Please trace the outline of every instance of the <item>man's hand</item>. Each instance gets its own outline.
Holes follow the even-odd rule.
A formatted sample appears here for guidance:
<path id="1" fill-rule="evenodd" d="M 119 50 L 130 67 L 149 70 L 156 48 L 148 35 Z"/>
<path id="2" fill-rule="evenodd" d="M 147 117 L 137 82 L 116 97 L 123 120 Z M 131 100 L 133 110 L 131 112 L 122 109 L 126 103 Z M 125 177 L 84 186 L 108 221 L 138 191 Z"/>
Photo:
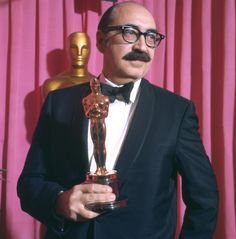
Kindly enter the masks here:
<path id="1" fill-rule="evenodd" d="M 95 184 L 79 184 L 81 185 L 76 185 L 72 188 L 64 192 L 59 195 L 56 204 L 56 213 L 61 216 L 74 221 L 84 221 L 88 219 L 91 219 L 99 215 L 99 214 L 89 210 L 84 206 L 87 204 L 97 202 L 109 202 L 115 200 L 115 195 L 112 191 L 111 187 L 105 185 Z"/>

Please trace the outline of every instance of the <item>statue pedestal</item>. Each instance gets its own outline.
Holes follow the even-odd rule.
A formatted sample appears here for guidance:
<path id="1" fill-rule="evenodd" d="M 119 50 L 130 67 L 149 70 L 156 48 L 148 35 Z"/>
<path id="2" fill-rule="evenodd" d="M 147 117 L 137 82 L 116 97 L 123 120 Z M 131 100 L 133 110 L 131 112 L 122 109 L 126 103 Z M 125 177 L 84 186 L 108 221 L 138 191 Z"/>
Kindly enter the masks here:
<path id="1" fill-rule="evenodd" d="M 113 190 L 113 192 L 116 196 L 116 200 L 111 202 L 99 202 L 88 204 L 87 203 L 86 208 L 92 211 L 99 213 L 103 213 L 105 212 L 112 211 L 119 208 L 123 208 L 127 206 L 127 199 L 121 200 L 119 200 L 119 196 L 118 181 L 117 172 L 114 170 L 109 172 L 105 175 L 97 175 L 93 173 L 88 173 L 86 176 L 86 183 L 90 183 L 101 184 L 110 186 Z"/>

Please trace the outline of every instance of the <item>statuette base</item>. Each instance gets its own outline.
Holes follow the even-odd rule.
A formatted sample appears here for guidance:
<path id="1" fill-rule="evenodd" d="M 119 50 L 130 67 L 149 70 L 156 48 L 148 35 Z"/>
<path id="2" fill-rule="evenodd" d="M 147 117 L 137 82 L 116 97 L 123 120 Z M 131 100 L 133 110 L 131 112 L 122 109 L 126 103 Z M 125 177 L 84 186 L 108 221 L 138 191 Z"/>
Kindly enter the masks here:
<path id="1" fill-rule="evenodd" d="M 85 205 L 86 208 L 92 211 L 99 213 L 103 213 L 126 207 L 128 202 L 127 199 L 119 200 L 118 180 L 117 173 L 114 169 L 113 171 L 106 173 L 108 174 L 102 175 L 97 175 L 93 173 L 88 173 L 86 176 L 86 183 L 94 183 L 106 185 L 110 186 L 113 190 L 113 192 L 116 196 L 117 199 L 115 201 L 109 202 L 98 202 Z"/>

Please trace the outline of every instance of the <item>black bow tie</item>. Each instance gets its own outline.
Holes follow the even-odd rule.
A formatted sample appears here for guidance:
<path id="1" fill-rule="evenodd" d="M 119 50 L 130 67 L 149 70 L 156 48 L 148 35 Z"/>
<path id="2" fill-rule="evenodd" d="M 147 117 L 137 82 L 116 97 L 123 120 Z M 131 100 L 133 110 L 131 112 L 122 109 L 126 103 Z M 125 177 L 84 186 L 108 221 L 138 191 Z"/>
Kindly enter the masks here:
<path id="1" fill-rule="evenodd" d="M 115 100 L 116 99 L 120 101 L 124 101 L 125 103 L 129 103 L 130 101 L 130 94 L 133 88 L 134 83 L 133 82 L 129 82 L 121 87 L 113 87 L 109 85 L 105 84 L 101 84 L 101 90 L 104 95 L 108 96 L 111 103 L 113 103 Z"/>

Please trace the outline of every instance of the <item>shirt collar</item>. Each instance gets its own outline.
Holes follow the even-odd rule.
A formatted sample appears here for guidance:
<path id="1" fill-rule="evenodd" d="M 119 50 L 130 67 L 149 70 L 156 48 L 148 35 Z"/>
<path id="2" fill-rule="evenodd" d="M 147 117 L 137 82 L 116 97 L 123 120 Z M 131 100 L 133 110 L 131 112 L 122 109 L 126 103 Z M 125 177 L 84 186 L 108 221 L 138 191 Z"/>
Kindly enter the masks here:
<path id="1" fill-rule="evenodd" d="M 134 84 L 133 88 L 130 94 L 130 99 L 131 103 L 135 103 L 134 102 L 137 96 L 139 88 L 141 81 L 141 79 L 139 79 L 135 81 Z M 109 85 L 115 87 L 121 87 L 124 85 L 117 85 L 112 82 L 105 77 L 103 73 L 101 73 L 99 77 L 99 79 L 101 83 Z"/>

